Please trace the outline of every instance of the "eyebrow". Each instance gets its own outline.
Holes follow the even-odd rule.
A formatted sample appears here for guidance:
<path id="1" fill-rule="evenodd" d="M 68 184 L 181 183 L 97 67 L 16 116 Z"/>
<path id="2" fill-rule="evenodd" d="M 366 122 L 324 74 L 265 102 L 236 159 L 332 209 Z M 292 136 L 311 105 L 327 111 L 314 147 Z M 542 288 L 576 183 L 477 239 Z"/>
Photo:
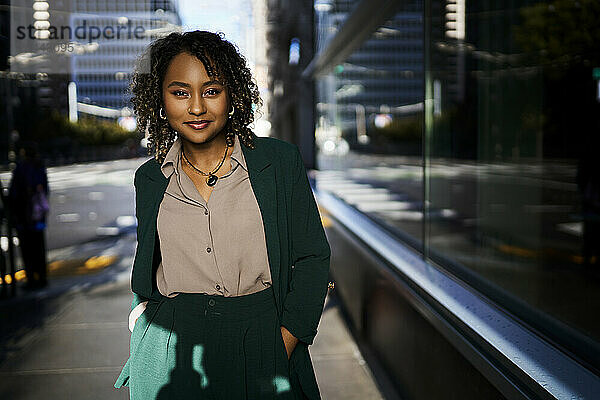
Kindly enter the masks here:
<path id="1" fill-rule="evenodd" d="M 190 88 L 192 86 L 189 84 L 184 82 L 178 81 L 173 81 L 166 87 L 168 88 L 172 86 L 181 86 Z M 205 82 L 200 86 L 203 87 L 208 86 L 214 84 L 218 84 L 222 86 L 224 85 L 219 81 L 217 80 L 211 80 L 206 82 Z"/>

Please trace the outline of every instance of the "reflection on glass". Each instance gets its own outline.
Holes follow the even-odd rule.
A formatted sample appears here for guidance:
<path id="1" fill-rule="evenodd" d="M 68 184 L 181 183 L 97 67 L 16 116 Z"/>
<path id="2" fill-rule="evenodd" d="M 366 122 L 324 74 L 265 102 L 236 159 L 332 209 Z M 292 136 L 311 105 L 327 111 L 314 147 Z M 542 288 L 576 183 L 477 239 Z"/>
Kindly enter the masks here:
<path id="1" fill-rule="evenodd" d="M 397 234 L 430 261 L 444 267 L 538 331 L 591 364 L 600 363 L 600 324 L 594 314 L 600 307 L 600 141 L 600 2 L 593 0 L 479 2 L 460 0 L 430 0 L 404 3 L 401 9 L 345 60 L 318 81 L 316 139 L 318 147 L 318 188 L 330 191 Z M 333 1 L 316 11 L 319 50 L 328 43 L 345 19 L 348 11 Z"/>
<path id="2" fill-rule="evenodd" d="M 430 156 L 426 173 L 429 197 L 428 204 L 426 245 L 432 259 L 457 271 L 466 269 L 496 286 L 495 293 L 514 299 L 502 305 L 541 330 L 565 339 L 554 328 L 567 332 L 573 329 L 591 339 L 585 346 L 590 350 L 600 338 L 600 325 L 593 311 L 600 309 L 599 279 L 600 173 L 598 150 L 598 82 L 593 68 L 600 67 L 600 3 L 593 1 L 557 1 L 547 2 L 516 1 L 509 7 L 495 3 L 467 2 L 463 8 L 446 8 L 446 1 L 431 1 L 431 24 L 429 49 L 432 107 L 428 108 L 427 145 Z M 448 20 L 465 20 L 463 36 L 448 33 Z M 440 210 L 450 210 L 452 218 L 438 218 Z M 554 320 L 552 327 L 543 325 L 547 316 Z M 577 352 L 582 349 L 567 345 Z"/>
<path id="3" fill-rule="evenodd" d="M 421 150 L 423 111 L 423 51 L 422 2 L 409 2 L 344 61 L 336 66 L 329 74 L 317 81 L 317 114 L 316 137 L 319 169 L 318 188 L 332 192 L 353 206 L 396 231 L 415 248 L 420 249 L 422 237 L 422 155 Z M 323 47 L 347 16 L 350 7 L 343 2 L 330 2 L 328 7 L 318 7 L 316 18 L 319 50 Z"/>

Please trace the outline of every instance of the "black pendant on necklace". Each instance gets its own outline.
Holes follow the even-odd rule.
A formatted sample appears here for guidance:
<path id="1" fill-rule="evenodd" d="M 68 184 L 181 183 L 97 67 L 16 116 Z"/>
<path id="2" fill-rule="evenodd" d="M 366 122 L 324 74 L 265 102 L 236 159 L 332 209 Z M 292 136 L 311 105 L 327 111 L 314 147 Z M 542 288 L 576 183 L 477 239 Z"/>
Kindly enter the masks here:
<path id="1" fill-rule="evenodd" d="M 212 187 L 213 186 L 215 185 L 218 179 L 217 175 L 209 174 L 208 178 L 206 180 L 207 185 Z"/>

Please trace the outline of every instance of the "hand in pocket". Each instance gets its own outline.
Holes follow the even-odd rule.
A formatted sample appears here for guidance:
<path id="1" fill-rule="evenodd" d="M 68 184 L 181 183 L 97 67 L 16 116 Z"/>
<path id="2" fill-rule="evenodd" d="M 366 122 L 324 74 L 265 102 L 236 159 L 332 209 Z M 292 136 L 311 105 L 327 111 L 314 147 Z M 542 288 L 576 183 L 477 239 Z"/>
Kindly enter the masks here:
<path id="1" fill-rule="evenodd" d="M 148 301 L 146 301 L 139 304 L 130 312 L 129 317 L 128 324 L 130 332 L 133 332 L 134 327 L 137 320 L 141 314 L 145 311 Z"/>
<path id="2" fill-rule="evenodd" d="M 283 326 L 280 327 L 280 328 L 284 345 L 287 353 L 288 361 L 299 340 L 290 332 Z"/>

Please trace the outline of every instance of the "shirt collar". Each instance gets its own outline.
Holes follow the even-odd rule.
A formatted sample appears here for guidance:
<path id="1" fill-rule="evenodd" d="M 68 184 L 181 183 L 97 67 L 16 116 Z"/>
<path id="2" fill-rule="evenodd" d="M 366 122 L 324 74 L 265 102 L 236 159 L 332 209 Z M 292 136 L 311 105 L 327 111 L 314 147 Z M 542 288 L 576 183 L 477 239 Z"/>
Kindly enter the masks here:
<path id="1" fill-rule="evenodd" d="M 176 167 L 178 164 L 181 152 L 181 148 L 182 144 L 180 137 L 178 136 L 167 153 L 163 162 L 161 165 L 161 170 L 163 174 L 168 179 L 172 173 L 176 171 Z M 235 137 L 234 143 L 233 150 L 231 154 L 231 158 L 238 162 L 244 169 L 244 170 L 248 171 L 246 161 L 243 152 L 241 148 L 241 143 L 238 137 Z"/>
<path id="2" fill-rule="evenodd" d="M 239 137 L 235 137 L 234 145 L 233 150 L 231 156 L 231 158 L 235 159 L 244 169 L 246 171 L 248 171 L 245 158 L 241 147 L 241 143 Z"/>
<path id="3" fill-rule="evenodd" d="M 174 171 L 175 172 L 176 167 L 179 161 L 181 146 L 181 140 L 179 135 L 172 145 L 167 153 L 163 162 L 161 165 L 161 170 L 163 174 L 168 179 Z"/>

